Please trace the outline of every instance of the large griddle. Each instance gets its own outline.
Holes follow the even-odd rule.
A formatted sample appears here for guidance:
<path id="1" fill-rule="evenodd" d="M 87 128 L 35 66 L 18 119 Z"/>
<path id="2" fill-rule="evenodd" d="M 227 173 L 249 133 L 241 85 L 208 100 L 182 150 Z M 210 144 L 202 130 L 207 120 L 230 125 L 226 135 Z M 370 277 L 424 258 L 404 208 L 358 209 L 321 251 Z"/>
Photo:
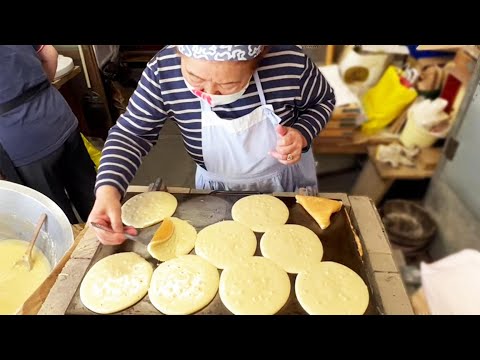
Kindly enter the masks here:
<path id="1" fill-rule="evenodd" d="M 374 291 L 366 272 L 366 267 L 359 250 L 345 206 L 331 217 L 331 225 L 323 231 L 314 220 L 304 209 L 301 205 L 297 204 L 294 196 L 277 196 L 289 209 L 290 215 L 287 223 L 302 225 L 314 231 L 320 237 L 324 250 L 323 261 L 335 261 L 348 267 L 360 275 L 367 285 L 370 293 L 370 301 L 365 314 L 380 314 Z M 208 195 L 198 194 L 173 194 L 177 199 L 179 204 L 174 216 L 190 222 L 198 231 L 211 224 L 224 220 L 231 220 L 231 208 L 236 201 L 245 196 L 251 195 L 251 193 L 212 192 Z M 151 257 L 148 253 L 145 246 L 137 242 L 128 240 L 119 246 L 108 246 L 100 245 L 91 262 L 90 267 L 94 265 L 99 260 L 116 253 L 132 251 L 137 252 L 156 267 L 159 262 Z M 296 299 L 294 287 L 296 275 L 289 274 L 291 282 L 291 291 L 289 299 L 282 309 L 276 314 L 280 315 L 307 315 Z M 133 306 L 116 314 L 123 314 L 162 315 L 152 304 L 146 295 L 143 299 Z M 217 291 L 215 298 L 204 308 L 195 314 L 223 315 L 232 314 L 223 304 Z M 82 305 L 78 288 L 67 309 L 66 314 L 95 314 Z M 258 242 L 255 255 L 261 256 L 259 243 L 263 233 L 256 233 Z M 154 230 L 155 226 L 144 230 L 150 232 Z M 126 199 L 134 195 L 130 195 Z"/>

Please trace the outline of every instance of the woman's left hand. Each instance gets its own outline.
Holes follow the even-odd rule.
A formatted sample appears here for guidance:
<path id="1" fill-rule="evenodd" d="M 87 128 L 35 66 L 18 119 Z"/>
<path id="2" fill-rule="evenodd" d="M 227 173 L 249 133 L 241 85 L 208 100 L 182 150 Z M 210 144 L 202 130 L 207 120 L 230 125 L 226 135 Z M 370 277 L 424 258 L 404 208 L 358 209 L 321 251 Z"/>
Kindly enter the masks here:
<path id="1" fill-rule="evenodd" d="M 307 142 L 303 135 L 297 130 L 293 128 L 280 125 L 277 125 L 276 130 L 279 136 L 275 150 L 270 151 L 270 155 L 276 158 L 281 163 L 287 165 L 292 165 L 300 161 L 302 154 L 302 149 L 307 146 Z"/>

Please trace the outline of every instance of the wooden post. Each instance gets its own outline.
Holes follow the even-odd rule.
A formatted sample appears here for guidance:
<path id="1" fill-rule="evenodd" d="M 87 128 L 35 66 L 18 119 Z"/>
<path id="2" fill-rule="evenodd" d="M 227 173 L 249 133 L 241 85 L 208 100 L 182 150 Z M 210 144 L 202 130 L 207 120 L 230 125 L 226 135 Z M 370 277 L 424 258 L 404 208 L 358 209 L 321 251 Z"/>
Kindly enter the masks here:
<path id="1" fill-rule="evenodd" d="M 325 63 L 326 65 L 330 65 L 333 64 L 334 60 L 335 50 L 335 45 L 327 45 L 326 54 L 326 58 Z"/>

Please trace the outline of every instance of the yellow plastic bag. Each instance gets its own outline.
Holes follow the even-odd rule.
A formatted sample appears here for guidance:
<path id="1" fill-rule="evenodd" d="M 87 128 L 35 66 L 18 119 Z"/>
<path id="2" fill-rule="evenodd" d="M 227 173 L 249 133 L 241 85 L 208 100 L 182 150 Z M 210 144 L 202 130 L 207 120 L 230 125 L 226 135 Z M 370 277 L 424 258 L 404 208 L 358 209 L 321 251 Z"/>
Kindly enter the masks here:
<path id="1" fill-rule="evenodd" d="M 99 163 L 100 165 L 101 152 L 90 143 L 86 137 L 82 134 L 81 135 L 82 139 L 91 159 L 94 162 L 96 171 L 98 171 Z"/>
<path id="2" fill-rule="evenodd" d="M 367 120 L 362 126 L 362 132 L 368 135 L 373 134 L 381 130 L 391 123 L 394 119 L 398 117 L 401 113 L 416 97 L 418 92 L 413 88 L 408 88 L 400 83 L 400 79 L 399 70 L 393 66 L 389 66 L 377 84 L 366 92 L 363 98 L 363 105 Z"/>

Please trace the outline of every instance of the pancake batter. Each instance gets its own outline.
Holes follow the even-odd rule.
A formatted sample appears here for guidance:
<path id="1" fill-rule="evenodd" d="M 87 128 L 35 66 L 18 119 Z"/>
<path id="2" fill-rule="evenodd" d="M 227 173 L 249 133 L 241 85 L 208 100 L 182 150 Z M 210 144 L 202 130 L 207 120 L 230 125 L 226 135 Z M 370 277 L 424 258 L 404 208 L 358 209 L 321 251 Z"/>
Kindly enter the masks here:
<path id="1" fill-rule="evenodd" d="M 47 277 L 51 271 L 51 266 L 47 258 L 38 248 L 34 247 L 32 251 L 32 268 L 29 272 L 25 266 L 14 266 L 17 261 L 21 259 L 27 249 L 29 242 L 21 240 L 10 239 L 0 241 L 0 315 L 14 315 L 17 311 L 29 297 Z"/>

